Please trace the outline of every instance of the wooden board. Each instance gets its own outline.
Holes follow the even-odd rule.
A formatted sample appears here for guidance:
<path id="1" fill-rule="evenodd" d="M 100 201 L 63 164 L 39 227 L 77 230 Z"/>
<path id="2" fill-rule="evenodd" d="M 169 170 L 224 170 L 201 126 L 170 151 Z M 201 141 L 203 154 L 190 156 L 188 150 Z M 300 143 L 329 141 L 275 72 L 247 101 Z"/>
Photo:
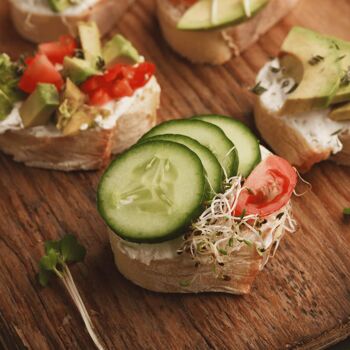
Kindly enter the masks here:
<path id="1" fill-rule="evenodd" d="M 326 163 L 316 167 L 305 178 L 313 184 L 313 190 L 294 200 L 295 216 L 300 225 L 300 230 L 283 241 L 277 256 L 258 277 L 251 294 L 243 297 L 213 294 L 197 295 L 164 295 L 148 292 L 129 283 L 115 270 L 107 236 L 107 228 L 95 210 L 95 192 L 100 172 L 67 174 L 27 168 L 5 156 L 0 156 L 0 349 L 94 349 L 79 316 L 59 282 L 53 284 L 51 288 L 41 289 L 36 281 L 37 263 L 42 253 L 44 240 L 58 238 L 68 231 L 76 234 L 89 251 L 85 263 L 73 266 L 73 273 L 101 338 L 109 349 L 319 349 L 336 342 L 350 334 L 350 226 L 342 221 L 342 208 L 350 205 L 350 170 Z M 299 7 L 242 56 L 221 67 L 193 66 L 181 59 L 170 50 L 161 37 L 154 13 L 154 3 L 150 0 L 140 0 L 115 28 L 129 37 L 146 57 L 157 64 L 159 81 L 163 88 L 161 120 L 190 116 L 196 113 L 214 112 L 231 115 L 252 124 L 252 97 L 246 90 L 252 84 L 256 73 L 268 58 L 276 53 L 283 39 L 292 25 L 299 24 L 350 40 L 349 22 L 350 4 L 349 0 L 303 0 Z M 25 50 L 34 48 L 17 37 L 11 25 L 6 2 L 0 0 L 0 49 L 16 57 Z"/>

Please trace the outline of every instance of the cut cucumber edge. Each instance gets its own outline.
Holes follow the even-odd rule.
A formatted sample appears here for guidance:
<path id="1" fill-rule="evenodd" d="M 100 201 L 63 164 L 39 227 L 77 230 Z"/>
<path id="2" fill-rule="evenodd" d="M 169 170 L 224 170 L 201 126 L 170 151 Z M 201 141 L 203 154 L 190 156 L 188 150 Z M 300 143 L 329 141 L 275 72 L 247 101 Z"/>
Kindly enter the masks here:
<path id="1" fill-rule="evenodd" d="M 182 235 L 184 231 L 201 212 L 203 209 L 203 203 L 205 196 L 206 183 L 205 179 L 203 166 L 198 156 L 188 148 L 178 143 L 165 141 L 150 141 L 144 144 L 138 144 L 132 147 L 113 161 L 102 176 L 97 189 L 97 207 L 100 214 L 109 227 L 119 236 L 124 240 L 139 243 L 157 243 L 170 240 Z M 126 165 L 122 162 L 130 162 L 134 159 L 129 155 L 134 152 L 137 160 L 136 152 L 143 153 L 147 147 L 151 147 L 157 155 L 157 147 L 163 151 L 171 147 L 177 153 L 175 163 L 179 161 L 181 151 L 187 164 L 183 166 L 184 170 L 188 168 L 188 161 L 192 172 L 186 184 L 186 191 L 183 195 L 184 199 L 181 199 L 182 194 L 178 197 L 176 203 L 180 208 L 177 212 L 170 215 L 171 220 L 167 219 L 168 213 L 163 217 L 157 212 L 146 220 L 142 222 L 143 227 L 148 226 L 148 232 L 142 231 L 134 226 L 129 231 L 125 229 L 125 223 L 126 219 L 122 218 L 122 224 L 113 221 L 112 215 L 114 208 L 108 213 L 108 200 L 107 196 L 114 196 L 108 188 L 114 181 L 107 182 L 113 171 L 119 171 L 120 175 L 114 177 L 121 177 Z M 188 204 L 188 188 L 193 189 L 192 199 L 192 203 Z M 131 168 L 127 166 L 132 171 L 143 163 L 142 156 L 138 163 Z M 161 218 L 164 222 L 172 227 L 168 229 L 156 220 Z M 155 227 L 157 227 L 154 231 L 147 224 L 148 219 L 152 224 L 155 220 Z M 130 218 L 128 222 L 137 221 L 136 214 Z M 178 181 L 176 190 L 181 191 Z M 192 183 L 194 178 L 197 184 Z M 142 216 L 146 214 L 140 214 L 139 220 Z M 115 169 L 117 165 L 121 169 Z M 131 157 L 130 161 L 127 157 Z"/>
<path id="2" fill-rule="evenodd" d="M 197 115 L 191 118 L 195 120 L 201 120 L 213 124 L 222 129 L 226 136 L 236 145 L 239 159 L 238 175 L 241 175 L 246 178 L 261 160 L 261 154 L 259 141 L 252 131 L 243 123 L 240 121 L 231 117 L 217 114 L 205 114 L 203 115 Z M 244 138 L 245 142 L 240 141 Z"/>
<path id="3" fill-rule="evenodd" d="M 239 163 L 238 154 L 235 146 L 224 133 L 222 129 L 211 123 L 199 120 L 191 119 L 180 119 L 178 120 L 172 120 L 161 123 L 153 128 L 143 136 L 139 142 L 146 139 L 157 135 L 168 134 L 177 134 L 187 136 L 194 139 L 207 148 L 213 153 L 220 163 L 224 171 L 224 175 L 229 178 L 237 174 Z"/>

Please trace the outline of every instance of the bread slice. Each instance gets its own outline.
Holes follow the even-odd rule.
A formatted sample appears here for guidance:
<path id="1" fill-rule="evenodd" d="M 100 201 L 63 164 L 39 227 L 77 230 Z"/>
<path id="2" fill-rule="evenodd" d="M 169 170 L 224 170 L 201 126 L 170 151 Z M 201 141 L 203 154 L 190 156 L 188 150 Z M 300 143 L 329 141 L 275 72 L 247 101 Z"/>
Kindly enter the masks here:
<path id="1" fill-rule="evenodd" d="M 307 172 L 315 164 L 328 159 L 334 160 L 339 164 L 346 165 L 350 165 L 350 122 L 338 122 L 331 120 L 328 116 L 330 110 L 316 110 L 305 113 L 293 115 L 281 115 L 280 111 L 283 101 L 283 92 L 281 96 L 275 81 L 257 100 L 254 107 L 255 123 L 262 137 L 271 147 L 275 153 L 286 159 L 301 172 Z M 268 78 L 272 74 L 276 76 L 278 73 L 267 73 L 271 66 L 278 67 L 278 59 L 266 64 L 259 73 L 257 79 L 263 87 L 269 87 L 269 82 Z"/>
<path id="2" fill-rule="evenodd" d="M 215 65 L 223 64 L 229 60 L 234 56 L 237 56 L 245 50 L 255 42 L 273 26 L 285 16 L 286 16 L 291 9 L 296 6 L 299 0 L 270 0 L 267 6 L 252 18 L 238 25 L 215 30 L 187 31 L 177 29 L 177 24 L 183 13 L 183 9 L 178 8 L 169 0 L 157 0 L 157 7 L 158 17 L 164 36 L 171 47 L 181 55 L 195 63 L 207 63 Z"/>
<path id="3" fill-rule="evenodd" d="M 36 43 L 55 41 L 61 34 L 75 34 L 78 21 L 95 21 L 99 27 L 102 37 L 112 29 L 116 22 L 134 0 L 124 0 L 120 1 L 112 0 L 96 0 L 92 5 L 85 9 L 80 13 L 69 13 L 57 14 L 53 12 L 45 11 L 41 11 L 35 5 L 31 5 L 29 0 L 10 0 L 10 10 L 13 23 L 18 33 L 26 39 Z"/>
<path id="4" fill-rule="evenodd" d="M 130 249 L 126 243 L 114 233 L 110 232 L 110 242 L 114 256 L 115 262 L 118 269 L 127 279 L 140 286 L 146 289 L 158 292 L 172 293 L 224 292 L 234 294 L 248 294 L 259 271 L 263 269 L 269 258 L 274 250 L 272 245 L 265 251 L 259 254 L 255 246 L 244 245 L 230 256 L 223 266 L 218 267 L 211 262 L 198 264 L 192 257 L 189 252 L 184 252 L 180 255 L 170 253 L 171 248 L 174 251 L 181 246 L 181 238 L 173 242 L 167 243 L 154 244 L 149 254 L 143 257 L 135 251 L 135 244 L 130 243 Z M 167 252 L 157 256 L 157 255 L 156 249 L 162 249 Z M 290 214 L 290 206 L 288 205 L 285 210 Z"/>
<path id="5" fill-rule="evenodd" d="M 245 294 L 249 293 L 256 277 L 266 264 L 270 256 L 274 254 L 285 233 L 296 231 L 295 223 L 292 217 L 290 201 L 286 206 L 266 219 L 266 222 L 259 226 L 260 233 L 257 237 L 248 229 L 243 229 L 238 236 L 247 238 L 245 242 L 235 240 L 233 236 L 215 235 L 201 236 L 199 232 L 207 232 L 208 227 L 204 223 L 205 231 L 198 231 L 191 236 L 186 234 L 178 238 L 161 243 L 145 244 L 139 244 L 125 241 L 110 230 L 109 238 L 116 266 L 125 277 L 134 283 L 146 289 L 158 292 L 176 293 L 222 292 L 234 294 Z M 232 239 L 231 246 L 223 245 L 226 250 L 224 255 L 217 257 L 215 251 L 220 252 L 219 246 L 214 250 L 201 255 L 193 252 L 193 246 L 197 246 L 209 240 L 212 246 L 218 243 L 212 241 L 212 237 L 219 237 L 220 242 L 224 240 L 228 245 Z M 218 212 L 214 203 L 214 207 L 208 208 L 197 222 L 204 220 L 214 227 L 221 225 L 227 227 L 224 219 L 208 218 L 208 212 Z M 271 153 L 261 146 L 263 160 Z M 235 189 L 241 182 L 241 178 L 235 178 L 232 183 Z M 217 202 L 223 195 L 218 195 L 212 202 Z M 204 237 L 204 241 L 197 241 L 198 237 Z M 234 197 L 227 197 L 226 200 L 231 201 Z M 232 232 L 224 228 L 225 234 Z M 227 196 L 232 196 L 231 188 Z"/>
<path id="6" fill-rule="evenodd" d="M 14 160 L 24 163 L 29 166 L 65 171 L 98 169 L 106 165 L 110 158 L 111 154 L 119 153 L 133 145 L 145 133 L 156 124 L 157 112 L 160 101 L 160 87 L 154 77 L 144 88 L 141 94 L 137 94 L 132 106 L 123 113 L 117 121 L 114 128 L 104 129 L 98 127 L 69 136 L 62 135 L 54 125 L 42 126 L 18 130 L 9 130 L 0 135 L 0 150 L 9 155 L 13 156 Z"/>

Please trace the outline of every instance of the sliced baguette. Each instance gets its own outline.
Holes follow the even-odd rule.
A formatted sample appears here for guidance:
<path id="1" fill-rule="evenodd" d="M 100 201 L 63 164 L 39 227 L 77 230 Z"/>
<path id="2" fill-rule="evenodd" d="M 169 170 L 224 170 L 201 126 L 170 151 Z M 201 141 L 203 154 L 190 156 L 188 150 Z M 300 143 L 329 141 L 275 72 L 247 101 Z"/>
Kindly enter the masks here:
<path id="1" fill-rule="evenodd" d="M 50 14 L 44 14 L 37 11 L 33 5 L 30 12 L 20 4 L 24 2 L 20 0 L 10 0 L 10 9 L 12 20 L 16 29 L 21 36 L 33 42 L 38 43 L 57 40 L 58 37 L 63 34 L 75 34 L 78 21 L 95 21 L 98 25 L 102 37 L 112 29 L 116 22 L 134 0 L 124 0 L 120 1 L 112 0 L 97 0 L 96 4 L 90 7 L 79 15 L 60 15 L 53 12 Z"/>
<path id="2" fill-rule="evenodd" d="M 164 36 L 171 47 L 181 55 L 195 63 L 207 63 L 215 65 L 222 64 L 230 60 L 233 56 L 237 56 L 245 50 L 255 42 L 273 26 L 285 16 L 286 16 L 291 9 L 296 6 L 299 0 L 270 0 L 269 4 L 254 17 L 238 25 L 216 30 L 186 31 L 177 29 L 177 24 L 183 13 L 182 11 L 172 4 L 170 0 L 157 0 L 157 7 L 158 17 Z"/>
<path id="3" fill-rule="evenodd" d="M 160 99 L 160 88 L 155 78 L 150 87 L 145 89 L 144 93 L 138 96 L 131 107 L 118 119 L 115 128 L 106 130 L 99 128 L 90 129 L 71 136 L 64 136 L 53 126 L 43 126 L 19 130 L 9 130 L 0 136 L 0 150 L 9 155 L 13 156 L 14 160 L 24 163 L 29 166 L 65 171 L 84 170 L 98 169 L 106 165 L 110 158 L 111 154 L 119 153 L 126 149 L 136 142 L 145 133 L 156 124 L 156 117 Z"/>
<path id="4" fill-rule="evenodd" d="M 277 114 L 270 111 L 265 107 L 259 98 L 255 105 L 255 123 L 263 139 L 270 145 L 274 152 L 287 160 L 302 172 L 307 172 L 315 164 L 324 160 L 331 159 L 341 165 L 350 165 L 350 128 L 345 128 L 339 136 L 340 141 L 343 145 L 342 151 L 332 156 L 333 151 L 333 147 L 312 144 L 299 130 L 286 123 L 286 120 Z"/>

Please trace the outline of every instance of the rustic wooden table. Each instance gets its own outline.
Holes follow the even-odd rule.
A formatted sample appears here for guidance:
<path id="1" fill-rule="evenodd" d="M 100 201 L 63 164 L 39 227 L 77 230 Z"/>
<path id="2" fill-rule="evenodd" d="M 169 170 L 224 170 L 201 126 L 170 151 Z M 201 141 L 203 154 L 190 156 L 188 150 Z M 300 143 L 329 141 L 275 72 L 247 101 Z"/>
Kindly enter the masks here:
<path id="1" fill-rule="evenodd" d="M 100 336 L 108 349 L 319 349 L 339 341 L 350 333 L 350 226 L 342 221 L 342 208 L 350 205 L 350 170 L 327 163 L 315 167 L 305 178 L 312 183 L 313 189 L 302 197 L 294 199 L 295 215 L 300 225 L 300 231 L 284 240 L 277 256 L 258 277 L 251 294 L 243 297 L 213 294 L 197 295 L 163 295 L 149 292 L 135 286 L 123 278 L 114 267 L 112 255 L 108 245 L 107 228 L 95 210 L 95 194 L 100 172 L 67 174 L 27 168 L 5 156 L 0 157 L 0 347 L 4 349 L 94 349 L 75 308 L 59 282 L 53 283 L 52 288 L 41 289 L 36 280 L 37 263 L 42 253 L 44 240 L 57 238 L 68 232 L 75 233 L 88 249 L 87 261 L 73 267 L 73 273 Z M 299 24 L 350 40 L 350 0 L 303 0 L 296 10 L 271 30 L 242 56 L 221 67 L 194 66 L 181 59 L 168 48 L 160 34 L 154 12 L 154 0 L 139 0 L 116 26 L 116 30 L 128 36 L 146 57 L 156 63 L 158 68 L 157 76 L 163 90 L 160 120 L 190 116 L 196 113 L 214 112 L 234 116 L 252 125 L 252 97 L 246 88 L 253 84 L 256 73 L 269 57 L 275 55 L 283 39 L 292 25 Z M 25 50 L 32 50 L 33 46 L 20 39 L 12 28 L 5 0 L 0 0 L 0 50 L 16 57 Z"/>

